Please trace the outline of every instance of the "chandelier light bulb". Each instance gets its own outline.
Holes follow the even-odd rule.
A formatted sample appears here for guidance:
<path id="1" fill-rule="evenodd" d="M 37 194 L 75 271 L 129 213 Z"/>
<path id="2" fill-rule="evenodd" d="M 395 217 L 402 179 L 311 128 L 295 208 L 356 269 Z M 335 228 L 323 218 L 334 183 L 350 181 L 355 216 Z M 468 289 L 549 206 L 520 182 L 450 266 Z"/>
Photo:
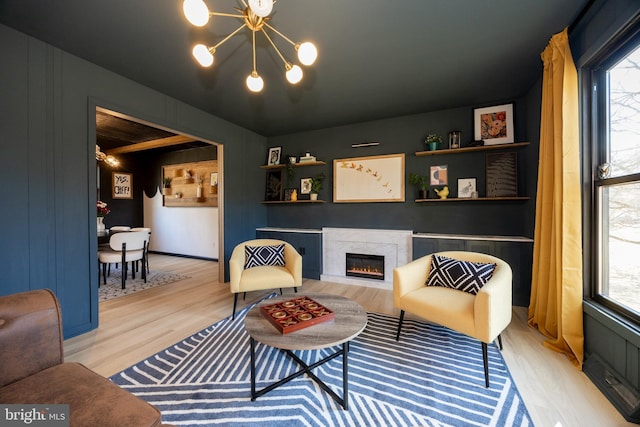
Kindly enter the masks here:
<path id="1" fill-rule="evenodd" d="M 256 71 L 254 71 L 247 77 L 246 82 L 248 89 L 252 91 L 253 92 L 259 92 L 263 89 L 264 85 L 263 79 L 258 75 Z"/>
<path id="2" fill-rule="evenodd" d="M 300 62 L 304 65 L 308 66 L 313 64 L 316 60 L 318 54 L 317 49 L 313 43 L 309 42 L 305 42 L 297 46 L 296 46 L 298 53 L 298 58 Z"/>
<path id="3" fill-rule="evenodd" d="M 208 8 L 203 0 L 184 0 L 183 5 L 183 11 L 188 21 L 195 26 L 200 27 L 204 26 L 208 23 L 210 14 Z"/>
<path id="4" fill-rule="evenodd" d="M 297 65 L 292 65 L 294 66 L 290 66 L 286 73 L 286 77 L 290 84 L 296 84 L 302 80 L 303 74 L 302 69 Z"/>
<path id="5" fill-rule="evenodd" d="M 208 67 L 212 65 L 214 61 L 214 57 L 207 47 L 203 44 L 199 44 L 194 46 L 192 53 L 195 59 L 199 62 L 202 67 Z"/>

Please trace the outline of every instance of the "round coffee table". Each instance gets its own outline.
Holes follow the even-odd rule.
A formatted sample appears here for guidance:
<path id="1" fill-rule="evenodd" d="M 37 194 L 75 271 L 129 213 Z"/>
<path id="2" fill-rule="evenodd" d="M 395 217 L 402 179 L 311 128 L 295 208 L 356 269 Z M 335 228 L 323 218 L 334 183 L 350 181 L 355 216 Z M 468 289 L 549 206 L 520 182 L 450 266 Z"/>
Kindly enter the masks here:
<path id="1" fill-rule="evenodd" d="M 363 307 L 354 301 L 338 295 L 307 293 L 295 298 L 304 296 L 312 299 L 330 309 L 336 314 L 334 319 L 286 334 L 277 329 L 262 313 L 260 307 L 292 299 L 292 296 L 282 296 L 270 299 L 258 305 L 249 311 L 245 319 L 245 328 L 250 337 L 251 367 L 251 393 L 252 401 L 258 397 L 306 373 L 312 379 L 339 404 L 348 410 L 348 362 L 349 342 L 363 331 L 367 323 L 367 314 Z M 257 391 L 255 384 L 255 341 L 269 346 L 283 350 L 300 365 L 302 369 L 277 382 Z M 339 396 L 314 374 L 311 370 L 341 355 L 343 360 L 343 398 Z M 292 352 L 296 350 L 313 350 L 336 346 L 341 345 L 340 349 L 334 353 L 312 364 L 308 365 Z"/>

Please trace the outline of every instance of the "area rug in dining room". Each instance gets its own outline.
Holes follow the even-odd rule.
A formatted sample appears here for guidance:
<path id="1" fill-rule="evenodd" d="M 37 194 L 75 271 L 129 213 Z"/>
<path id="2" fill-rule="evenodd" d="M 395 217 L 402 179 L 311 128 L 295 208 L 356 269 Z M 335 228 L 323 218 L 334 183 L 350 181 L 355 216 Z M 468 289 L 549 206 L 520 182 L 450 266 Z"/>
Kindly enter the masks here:
<path id="1" fill-rule="evenodd" d="M 119 297 L 155 287 L 172 283 L 182 280 L 190 277 L 186 275 L 156 270 L 151 270 L 147 275 L 147 282 L 145 283 L 141 276 L 140 272 L 136 273 L 135 279 L 132 279 L 129 271 L 125 289 L 121 289 L 121 269 L 112 267 L 110 273 L 107 277 L 107 282 L 105 286 L 102 281 L 102 274 L 100 274 L 100 286 L 98 291 L 99 297 L 99 302 L 102 302 Z"/>
<path id="2" fill-rule="evenodd" d="M 157 407 L 162 413 L 162 422 L 187 426 L 271 426 L 276 425 L 301 426 L 533 426 L 527 410 L 499 351 L 495 345 L 489 345 L 490 388 L 485 388 L 481 349 L 479 342 L 445 328 L 418 321 L 405 320 L 401 342 L 394 341 L 398 318 L 369 312 L 367 328 L 351 342 L 348 362 L 349 382 L 349 410 L 344 410 L 312 380 L 304 375 L 252 401 L 250 397 L 250 370 L 249 339 L 242 324 L 250 306 L 237 314 L 235 320 L 227 318 L 143 361 L 113 376 L 111 380 Z M 298 370 L 297 364 L 279 350 L 256 344 L 257 388 L 262 388 Z M 337 393 L 342 396 L 342 360 L 337 358 L 313 371 Z M 330 349 L 296 352 L 306 364 L 334 351 Z"/>

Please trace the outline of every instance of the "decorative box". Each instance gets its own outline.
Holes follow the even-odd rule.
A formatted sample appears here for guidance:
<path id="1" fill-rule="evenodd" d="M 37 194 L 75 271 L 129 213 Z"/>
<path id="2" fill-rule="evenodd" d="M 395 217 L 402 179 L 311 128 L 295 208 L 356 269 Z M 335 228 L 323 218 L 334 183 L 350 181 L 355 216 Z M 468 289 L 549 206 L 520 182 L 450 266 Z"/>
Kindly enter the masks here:
<path id="1" fill-rule="evenodd" d="M 293 299 L 284 301 L 274 304 L 266 305 L 261 307 L 262 314 L 283 334 L 287 334 L 320 323 L 331 320 L 335 318 L 335 313 L 326 307 L 310 298 L 303 296 Z"/>

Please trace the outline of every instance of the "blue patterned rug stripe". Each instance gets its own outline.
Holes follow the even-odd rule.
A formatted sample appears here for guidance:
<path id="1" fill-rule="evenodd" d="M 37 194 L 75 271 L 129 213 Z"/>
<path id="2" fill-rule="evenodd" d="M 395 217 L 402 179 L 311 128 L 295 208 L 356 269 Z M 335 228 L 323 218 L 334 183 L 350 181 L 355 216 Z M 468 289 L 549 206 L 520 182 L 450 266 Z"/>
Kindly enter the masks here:
<path id="1" fill-rule="evenodd" d="M 250 396 L 249 339 L 242 326 L 250 306 L 236 313 L 236 320 L 225 319 L 112 377 L 113 381 L 156 406 L 163 413 L 163 421 L 176 425 L 207 426 L 220 425 L 247 426 L 285 424 L 292 426 L 490 426 L 531 426 L 531 420 L 496 345 L 488 345 L 491 387 L 485 389 L 481 349 L 478 341 L 439 326 L 405 319 L 400 341 L 395 340 L 398 318 L 370 312 L 367 328 L 350 344 L 349 363 L 349 410 L 345 411 L 313 381 L 304 375 L 252 402 Z M 257 343 L 256 350 L 258 390 L 298 370 L 298 366 L 285 353 Z M 342 361 L 338 358 L 313 370 L 338 394 L 342 396 Z M 295 352 L 305 363 L 312 363 L 338 348 Z"/>

